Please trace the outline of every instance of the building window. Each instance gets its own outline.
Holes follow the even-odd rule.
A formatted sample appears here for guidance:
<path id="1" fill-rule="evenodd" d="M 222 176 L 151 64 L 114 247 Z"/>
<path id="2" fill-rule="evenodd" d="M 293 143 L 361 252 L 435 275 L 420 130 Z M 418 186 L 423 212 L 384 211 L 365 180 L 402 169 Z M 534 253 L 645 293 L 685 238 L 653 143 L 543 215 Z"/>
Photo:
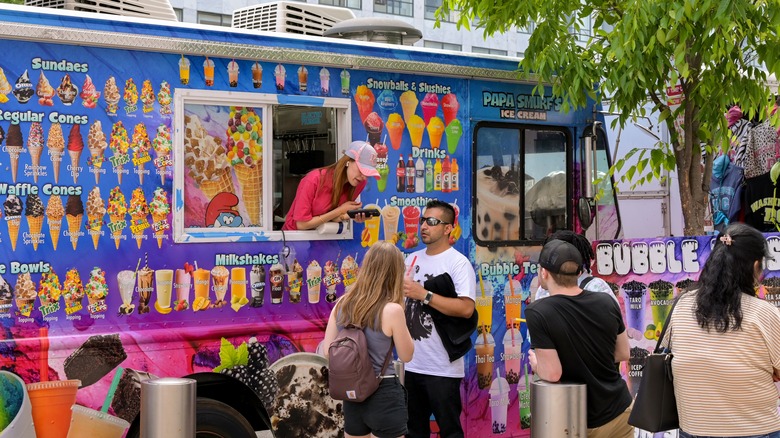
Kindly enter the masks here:
<path id="1" fill-rule="evenodd" d="M 424 47 L 429 48 L 440 49 L 454 51 L 462 51 L 462 45 L 440 42 L 425 40 L 424 43 Z"/>
<path id="2" fill-rule="evenodd" d="M 492 244 L 525 241 L 540 241 L 556 230 L 566 229 L 568 214 L 567 189 L 569 182 L 567 176 L 567 147 L 571 143 L 563 128 L 516 125 L 484 125 L 477 127 L 475 135 L 475 150 L 474 163 L 476 171 L 474 189 L 477 194 L 473 227 L 474 236 L 481 244 Z"/>
<path id="3" fill-rule="evenodd" d="M 442 4 L 442 0 L 425 0 L 425 7 L 424 18 L 428 20 L 436 20 L 436 11 L 440 8 Z M 457 22 L 460 18 L 460 10 L 450 10 L 448 14 L 444 17 L 443 17 L 442 21 L 447 22 Z"/>
<path id="4" fill-rule="evenodd" d="M 535 22 L 532 21 L 531 20 L 527 26 L 518 28 L 518 32 L 521 33 L 532 34 L 535 29 Z"/>
<path id="5" fill-rule="evenodd" d="M 472 52 L 476 53 L 487 54 L 498 55 L 507 56 L 508 52 L 505 50 L 493 49 L 489 48 L 477 47 L 472 47 Z"/>
<path id="6" fill-rule="evenodd" d="M 346 7 L 351 9 L 362 10 L 362 0 L 319 0 L 319 4 L 326 5 L 336 6 L 341 7 Z"/>
<path id="7" fill-rule="evenodd" d="M 173 8 L 173 10 L 177 19 L 177 21 L 182 22 L 183 22 L 183 9 L 181 8 Z"/>
<path id="8" fill-rule="evenodd" d="M 395 15 L 413 17 L 413 0 L 374 0 L 374 12 L 385 13 Z"/>
<path id="9" fill-rule="evenodd" d="M 227 15 L 207 12 L 199 11 L 197 13 L 197 23 L 210 25 L 231 27 L 232 15 Z"/>

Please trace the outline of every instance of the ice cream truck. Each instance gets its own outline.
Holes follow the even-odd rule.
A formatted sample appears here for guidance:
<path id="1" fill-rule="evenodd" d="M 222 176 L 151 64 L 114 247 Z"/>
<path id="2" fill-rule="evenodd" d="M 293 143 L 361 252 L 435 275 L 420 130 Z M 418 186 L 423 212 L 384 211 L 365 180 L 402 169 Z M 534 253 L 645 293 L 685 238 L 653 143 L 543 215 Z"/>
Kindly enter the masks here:
<path id="1" fill-rule="evenodd" d="M 594 200 L 594 176 L 611 164 L 597 101 L 582 109 L 565 113 L 562 100 L 518 78 L 516 59 L 360 42 L 3 5 L 0 9 L 0 36 L 6 48 L 0 62 L 0 201 L 3 205 L 0 235 L 0 321 L 5 335 L 0 347 L 0 368 L 21 376 L 35 405 L 53 385 L 71 398 L 54 416 L 60 431 L 69 428 L 73 403 L 127 421 L 130 437 L 139 434 L 140 382 L 157 377 L 187 377 L 197 380 L 197 430 L 207 436 L 252 437 L 260 430 L 271 430 L 278 437 L 331 437 L 343 435 L 340 403 L 328 397 L 325 359 L 316 353 L 333 303 L 355 282 L 365 251 L 380 239 L 393 242 L 406 254 L 424 248 L 417 234 L 425 204 L 433 198 L 451 203 L 459 214 L 449 241 L 472 260 L 478 278 L 476 306 L 481 330 L 473 335 L 474 347 L 465 357 L 462 422 L 468 437 L 529 436 L 529 340 L 526 326 L 518 321 L 537 286 L 534 259 L 545 236 L 558 228 L 586 232 L 591 239 L 614 239 L 620 236 L 620 217 L 611 191 Z M 363 223 L 331 223 L 309 231 L 280 230 L 303 174 L 336 161 L 354 140 L 368 141 L 377 151 L 380 179 L 371 179 L 359 196 L 364 206 L 381 212 Z"/>

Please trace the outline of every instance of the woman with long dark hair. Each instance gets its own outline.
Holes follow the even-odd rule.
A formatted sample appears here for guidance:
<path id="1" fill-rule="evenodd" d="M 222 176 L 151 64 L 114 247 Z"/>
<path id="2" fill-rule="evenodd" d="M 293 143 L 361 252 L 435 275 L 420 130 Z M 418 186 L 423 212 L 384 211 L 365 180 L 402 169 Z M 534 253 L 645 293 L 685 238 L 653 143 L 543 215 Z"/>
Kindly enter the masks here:
<path id="1" fill-rule="evenodd" d="M 366 338 L 369 355 L 376 373 L 381 372 L 388 351 L 392 344 L 401 362 L 408 362 L 412 359 L 414 344 L 407 327 L 403 304 L 403 278 L 405 270 L 404 260 L 400 251 L 390 242 L 380 241 L 371 246 L 364 259 L 353 288 L 341 298 L 331 312 L 323 343 L 326 357 L 330 345 L 336 337 L 340 329 L 349 324 L 353 324 L 363 328 Z M 345 433 L 348 438 L 367 438 L 371 435 L 378 438 L 396 438 L 407 434 L 407 411 L 405 390 L 395 374 L 393 366 L 387 366 L 378 390 L 362 402 L 344 401 Z"/>
<path id="2" fill-rule="evenodd" d="M 780 376 L 780 310 L 770 303 L 758 298 L 756 291 L 763 272 L 763 260 L 770 257 L 765 237 L 751 226 L 735 222 L 716 238 L 712 251 L 700 275 L 698 289 L 683 294 L 673 312 L 669 328 L 668 346 L 674 354 L 672 363 L 675 392 L 680 420 L 680 437 L 753 437 L 780 438 L 780 416 L 778 412 L 778 391 L 774 384 Z"/>
<path id="3" fill-rule="evenodd" d="M 340 159 L 329 166 L 312 170 L 300 181 L 282 230 L 310 230 L 328 222 L 336 222 L 350 220 L 347 211 L 360 208 L 362 203 L 355 201 L 366 185 L 369 177 L 380 178 L 376 166 L 377 153 L 370 144 L 362 141 L 356 141 L 351 143 Z M 359 223 L 366 218 L 361 214 L 355 218 Z"/>

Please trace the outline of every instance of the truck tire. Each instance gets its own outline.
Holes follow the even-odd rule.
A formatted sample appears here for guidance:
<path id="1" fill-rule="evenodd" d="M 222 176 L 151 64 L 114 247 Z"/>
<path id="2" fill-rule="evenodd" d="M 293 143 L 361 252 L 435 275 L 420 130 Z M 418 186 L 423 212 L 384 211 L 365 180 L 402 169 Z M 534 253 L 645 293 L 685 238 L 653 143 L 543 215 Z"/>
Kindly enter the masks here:
<path id="1" fill-rule="evenodd" d="M 196 409 L 196 438 L 256 438 L 256 433 L 246 419 L 237 411 L 230 406 L 219 401 L 207 398 L 198 398 Z M 140 425 L 137 418 L 127 433 L 126 438 L 140 438 Z"/>

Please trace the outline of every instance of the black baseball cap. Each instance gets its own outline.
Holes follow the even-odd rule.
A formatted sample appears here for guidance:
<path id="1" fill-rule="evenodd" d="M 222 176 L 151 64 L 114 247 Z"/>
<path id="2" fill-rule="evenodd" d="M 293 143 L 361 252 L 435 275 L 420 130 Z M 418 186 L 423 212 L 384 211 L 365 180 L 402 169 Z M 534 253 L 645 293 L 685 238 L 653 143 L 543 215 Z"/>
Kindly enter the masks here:
<path id="1" fill-rule="evenodd" d="M 578 249 L 573 245 L 562 240 L 555 239 L 547 242 L 542 249 L 538 262 L 542 267 L 552 273 L 567 275 L 577 275 L 581 273 L 583 264 L 582 257 Z M 576 269 L 571 272 L 562 271 L 562 266 L 567 262 L 572 262 L 576 264 Z"/>

